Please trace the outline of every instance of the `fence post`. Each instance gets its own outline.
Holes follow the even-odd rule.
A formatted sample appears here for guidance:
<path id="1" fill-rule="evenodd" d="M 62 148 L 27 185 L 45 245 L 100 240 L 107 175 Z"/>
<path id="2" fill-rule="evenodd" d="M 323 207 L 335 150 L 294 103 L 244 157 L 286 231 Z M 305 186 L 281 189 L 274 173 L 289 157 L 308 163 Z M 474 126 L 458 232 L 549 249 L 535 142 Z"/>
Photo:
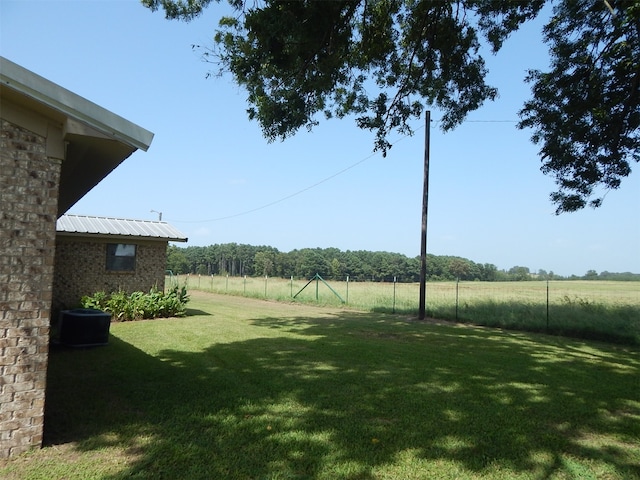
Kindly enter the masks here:
<path id="1" fill-rule="evenodd" d="M 291 275 L 290 280 L 290 296 L 293 297 L 293 275 Z"/>
<path id="2" fill-rule="evenodd" d="M 546 291 L 546 331 L 548 334 L 549 328 L 549 280 L 547 280 Z"/>
<path id="3" fill-rule="evenodd" d="M 264 295 L 266 299 L 267 297 L 267 287 L 268 275 L 265 275 L 265 286 Z"/>
<path id="4" fill-rule="evenodd" d="M 349 295 L 349 275 L 347 275 L 346 278 L 346 302 L 348 305 Z"/>
<path id="5" fill-rule="evenodd" d="M 229 275 L 230 274 L 227 274 L 226 277 L 226 292 L 228 292 Z"/>
<path id="6" fill-rule="evenodd" d="M 396 311 L 396 276 L 394 276 L 393 281 L 393 307 L 392 311 L 395 315 Z"/>
<path id="7" fill-rule="evenodd" d="M 459 306 L 459 277 L 457 277 L 456 280 L 456 293 L 455 310 L 455 314 L 456 322 L 460 321 L 459 320 L 458 310 Z"/>
<path id="8" fill-rule="evenodd" d="M 247 277 L 245 273 L 244 277 L 243 286 L 243 295 L 246 295 L 246 283 Z"/>

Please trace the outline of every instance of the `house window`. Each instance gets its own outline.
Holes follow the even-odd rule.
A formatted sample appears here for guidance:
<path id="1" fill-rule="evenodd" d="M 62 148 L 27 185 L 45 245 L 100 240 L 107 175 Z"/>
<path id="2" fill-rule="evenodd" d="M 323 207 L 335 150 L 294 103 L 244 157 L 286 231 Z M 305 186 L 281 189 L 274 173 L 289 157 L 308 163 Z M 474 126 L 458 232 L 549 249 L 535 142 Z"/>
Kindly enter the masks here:
<path id="1" fill-rule="evenodd" d="M 107 244 L 106 267 L 106 271 L 135 271 L 136 251 L 136 245 L 130 244 Z"/>

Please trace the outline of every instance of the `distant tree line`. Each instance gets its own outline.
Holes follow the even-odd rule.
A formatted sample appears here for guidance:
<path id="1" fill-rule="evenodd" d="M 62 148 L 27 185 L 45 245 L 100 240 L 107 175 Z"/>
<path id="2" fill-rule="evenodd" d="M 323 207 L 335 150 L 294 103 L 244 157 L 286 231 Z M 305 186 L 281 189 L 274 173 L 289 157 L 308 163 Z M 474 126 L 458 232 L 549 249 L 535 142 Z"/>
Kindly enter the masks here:
<path id="1" fill-rule="evenodd" d="M 326 279 L 344 280 L 347 276 L 354 281 L 385 281 L 418 282 L 420 277 L 420 257 L 410 258 L 400 253 L 362 251 L 342 251 L 336 248 L 306 248 L 286 253 L 272 247 L 230 243 L 212 245 L 204 247 L 199 246 L 179 247 L 169 244 L 167 255 L 167 269 L 174 274 L 185 274 L 247 276 L 263 276 L 289 278 L 310 278 L 317 274 Z M 565 278 L 543 270 L 533 273 L 527 267 L 515 266 L 508 270 L 499 270 L 495 265 L 487 263 L 481 264 L 458 256 L 439 256 L 427 254 L 427 280 L 432 281 L 449 281 L 458 279 L 462 281 L 497 281 L 560 280 Z M 569 277 L 573 279 L 640 280 L 640 275 L 631 273 L 617 274 L 606 272 L 599 274 L 591 270 L 583 277 Z"/>
<path id="2" fill-rule="evenodd" d="M 632 272 L 626 272 L 616 273 L 612 272 L 604 271 L 598 274 L 595 270 L 588 270 L 586 274 L 582 277 L 578 277 L 572 274 L 568 279 L 572 280 L 576 279 L 589 280 L 601 280 L 624 281 L 640 281 L 640 274 L 630 273 Z"/>

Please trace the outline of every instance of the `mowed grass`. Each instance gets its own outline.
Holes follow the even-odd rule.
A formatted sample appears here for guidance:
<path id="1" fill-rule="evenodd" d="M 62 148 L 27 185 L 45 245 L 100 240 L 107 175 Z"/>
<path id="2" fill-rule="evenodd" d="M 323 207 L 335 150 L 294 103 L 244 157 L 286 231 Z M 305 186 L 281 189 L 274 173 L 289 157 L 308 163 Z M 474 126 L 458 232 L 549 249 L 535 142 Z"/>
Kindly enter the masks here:
<path id="1" fill-rule="evenodd" d="M 183 318 L 112 324 L 110 344 L 101 348 L 52 350 L 50 358 L 46 420 L 46 448 L 0 464 L 0 478 L 9 479 L 453 479 L 640 479 L 640 349 L 536 334 L 421 321 L 409 317 L 193 292 L 189 317 Z"/>
<path id="2" fill-rule="evenodd" d="M 428 282 L 426 288 L 426 308 L 428 316 L 445 320 L 524 331 L 541 332 L 576 338 L 592 339 L 640 346 L 640 282 L 592 281 L 528 281 L 519 282 Z M 263 278 L 190 275 L 168 278 L 167 284 L 174 282 L 198 290 L 290 302 L 294 296 L 296 302 L 338 307 L 345 305 L 364 311 L 418 315 L 419 285 L 414 283 L 354 282 L 329 281 L 325 283 L 298 279 Z"/>

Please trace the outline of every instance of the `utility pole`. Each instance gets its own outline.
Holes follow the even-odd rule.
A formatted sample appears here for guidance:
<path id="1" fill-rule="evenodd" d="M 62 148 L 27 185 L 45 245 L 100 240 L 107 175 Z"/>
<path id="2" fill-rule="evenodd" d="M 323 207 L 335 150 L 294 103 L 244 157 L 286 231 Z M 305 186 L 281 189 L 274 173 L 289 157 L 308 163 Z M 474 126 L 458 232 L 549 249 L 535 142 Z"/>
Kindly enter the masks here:
<path id="1" fill-rule="evenodd" d="M 419 302 L 419 319 L 423 320 L 426 315 L 426 270 L 427 264 L 426 260 L 427 248 L 427 224 L 428 202 L 429 180 L 430 123 L 430 111 L 426 111 L 425 143 L 424 160 L 424 173 L 423 194 L 422 217 L 421 246 L 421 251 L 420 256 L 421 262 Z"/>

